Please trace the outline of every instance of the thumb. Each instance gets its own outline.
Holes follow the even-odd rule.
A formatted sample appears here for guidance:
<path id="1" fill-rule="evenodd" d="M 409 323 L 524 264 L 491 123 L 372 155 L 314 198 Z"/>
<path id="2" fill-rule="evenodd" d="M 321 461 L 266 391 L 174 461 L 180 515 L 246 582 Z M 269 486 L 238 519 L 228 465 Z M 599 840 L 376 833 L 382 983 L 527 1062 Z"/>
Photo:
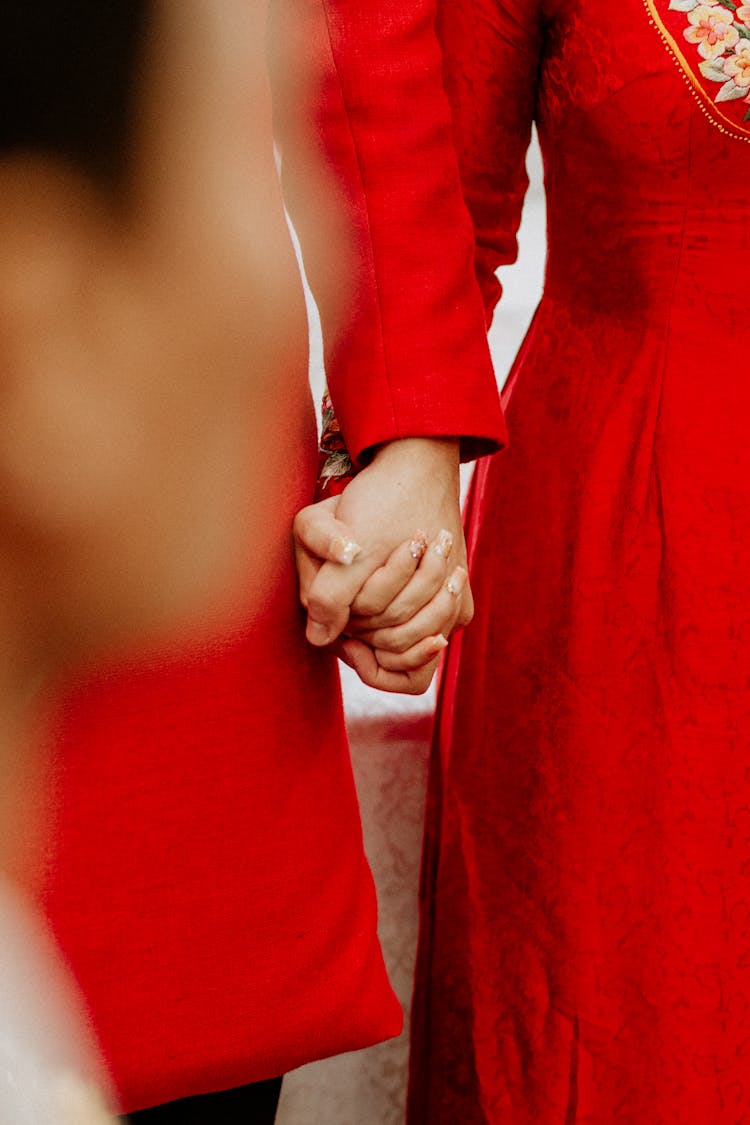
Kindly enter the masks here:
<path id="1" fill-rule="evenodd" d="M 362 549 L 353 539 L 348 526 L 335 517 L 340 497 L 335 496 L 303 508 L 295 517 L 293 527 L 295 550 L 301 551 L 318 559 L 350 566 Z"/>

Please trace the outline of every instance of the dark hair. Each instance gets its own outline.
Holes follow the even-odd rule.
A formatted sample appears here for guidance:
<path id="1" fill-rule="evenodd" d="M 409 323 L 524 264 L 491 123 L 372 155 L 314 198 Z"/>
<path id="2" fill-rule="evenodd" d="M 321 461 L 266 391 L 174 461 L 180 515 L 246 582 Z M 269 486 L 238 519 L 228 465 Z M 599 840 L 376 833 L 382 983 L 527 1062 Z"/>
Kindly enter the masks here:
<path id="1" fill-rule="evenodd" d="M 96 179 L 113 187 L 119 182 L 127 163 L 130 126 L 151 5 L 150 0 L 0 0 L 0 158 L 14 152 L 49 153 L 66 159 Z"/>

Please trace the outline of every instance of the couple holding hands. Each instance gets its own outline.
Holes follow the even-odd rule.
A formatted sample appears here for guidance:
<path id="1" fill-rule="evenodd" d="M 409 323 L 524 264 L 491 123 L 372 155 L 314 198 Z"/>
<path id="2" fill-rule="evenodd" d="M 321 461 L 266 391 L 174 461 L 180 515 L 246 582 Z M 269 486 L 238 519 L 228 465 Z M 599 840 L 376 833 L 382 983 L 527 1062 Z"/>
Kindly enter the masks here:
<path id="1" fill-rule="evenodd" d="M 475 620 L 451 643 L 441 687 L 428 801 L 409 1104 L 412 1125 L 737 1123 L 750 1112 L 746 1057 L 750 1016 L 750 831 L 747 548 L 750 541 L 746 287 L 750 9 L 727 0 L 436 0 L 287 0 L 209 7 L 158 0 L 152 7 L 188 60 L 143 70 L 168 122 L 201 89 L 205 137 L 233 152 L 253 141 L 255 162 L 206 166 L 179 210 L 193 219 L 179 234 L 218 235 L 224 253 L 243 241 L 220 230 L 200 200 L 243 201 L 263 217 L 252 246 L 270 248 L 256 292 L 254 362 L 268 377 L 252 475 L 251 614 L 223 636 L 163 657 L 101 667 L 68 691 L 54 717 L 53 843 L 39 898 L 82 990 L 123 1108 L 138 1122 L 272 1120 L 281 1076 L 294 1066 L 399 1034 L 402 1016 L 383 967 L 341 708 L 335 652 L 376 688 L 423 690 L 456 626 Z M 510 445 L 507 438 L 484 332 L 501 291 L 494 271 L 515 257 L 531 123 L 537 123 L 545 165 L 549 247 L 544 296 L 503 395 Z M 282 181 L 322 317 L 330 398 L 356 474 L 337 494 L 312 505 L 317 469 L 314 413 L 308 392 L 305 313 L 272 158 L 272 136 L 281 150 Z M 168 290 L 193 326 L 207 310 L 198 292 L 222 295 L 203 358 L 210 369 L 238 340 L 244 269 L 207 255 L 203 288 L 176 268 Z M 176 194 L 190 123 L 141 150 Z M 270 37 L 248 112 L 232 15 L 245 27 L 251 11 L 255 46 Z M 468 501 L 468 566 L 458 506 L 458 461 L 481 458 Z M 198 61 L 231 61 L 234 79 L 224 88 Z M 288 536 L 292 524 L 306 626 Z"/>

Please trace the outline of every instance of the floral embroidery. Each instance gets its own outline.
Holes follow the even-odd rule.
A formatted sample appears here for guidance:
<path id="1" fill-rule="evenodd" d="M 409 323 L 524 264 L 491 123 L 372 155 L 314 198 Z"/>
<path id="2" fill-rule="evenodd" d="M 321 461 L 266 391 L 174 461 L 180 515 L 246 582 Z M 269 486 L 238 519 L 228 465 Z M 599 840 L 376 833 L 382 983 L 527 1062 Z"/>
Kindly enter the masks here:
<path id="1" fill-rule="evenodd" d="M 750 4 L 737 0 L 644 0 L 654 22 L 675 59 L 682 69 L 704 111 L 724 131 L 750 140 Z"/>
<path id="2" fill-rule="evenodd" d="M 740 5 L 731 0 L 670 0 L 669 10 L 687 13 L 690 26 L 684 30 L 683 34 L 688 43 L 695 45 L 703 60 L 699 65 L 700 73 L 711 82 L 721 84 L 714 100 L 718 103 L 742 99 L 750 105 L 750 5 Z M 750 122 L 750 107 L 743 116 L 743 122 Z"/>
<path id="3" fill-rule="evenodd" d="M 750 40 L 746 40 L 738 46 L 734 55 L 729 56 L 724 62 L 724 73 L 730 76 L 735 85 L 750 91 Z M 750 101 L 750 97 L 744 100 Z"/>
<path id="4" fill-rule="evenodd" d="M 725 8 L 716 6 L 710 7 L 705 3 L 691 11 L 688 16 L 691 27 L 684 32 L 685 38 L 690 42 L 698 45 L 698 50 L 704 59 L 716 59 L 736 44 L 739 38 L 739 33 L 735 27 L 732 14 Z"/>

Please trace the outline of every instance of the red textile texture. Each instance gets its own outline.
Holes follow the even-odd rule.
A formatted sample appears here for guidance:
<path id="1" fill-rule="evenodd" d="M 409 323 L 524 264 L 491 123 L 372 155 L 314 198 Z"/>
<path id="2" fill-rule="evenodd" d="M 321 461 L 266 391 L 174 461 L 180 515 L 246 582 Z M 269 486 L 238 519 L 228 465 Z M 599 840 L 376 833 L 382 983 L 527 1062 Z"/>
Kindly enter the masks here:
<path id="1" fill-rule="evenodd" d="M 750 1121 L 750 472 L 750 325 L 747 264 L 750 253 L 750 145 L 707 113 L 653 23 L 643 0 L 444 0 L 440 25 L 467 199 L 476 225 L 478 273 L 489 307 L 499 295 L 493 269 L 511 258 L 525 180 L 521 163 L 535 116 L 544 154 L 549 223 L 549 254 L 544 297 L 515 365 L 507 406 L 509 450 L 477 472 L 468 513 L 476 619 L 451 652 L 443 686 L 429 802 L 410 1108 L 411 1125 L 735 1125 Z"/>
<path id="2" fill-rule="evenodd" d="M 364 854 L 334 658 L 305 644 L 290 549 L 283 544 L 276 583 L 261 614 L 239 638 L 211 646 L 193 656 L 96 675 L 69 694 L 56 720 L 53 846 L 43 899 L 57 939 L 78 980 L 125 1111 L 278 1075 L 309 1060 L 375 1042 L 399 1032 L 402 1012 L 388 985 L 376 932 L 376 898 Z M 306 465 L 297 465 L 309 491 L 314 484 L 315 450 L 310 411 Z"/>
<path id="3" fill-rule="evenodd" d="M 342 285 L 349 301 L 340 333 L 325 332 L 330 303 L 331 255 L 320 244 L 316 211 L 302 206 L 293 212 L 303 244 L 316 250 L 304 263 L 324 319 L 325 363 L 331 395 L 345 444 L 356 466 L 363 465 L 372 446 L 395 438 L 454 434 L 461 437 L 464 460 L 494 451 L 505 437 L 488 348 L 483 333 L 484 311 L 473 270 L 473 230 L 462 195 L 451 129 L 450 109 L 441 82 L 441 56 L 435 33 L 436 0 L 286 0 L 275 17 L 289 49 L 277 62 L 282 78 L 291 58 L 319 55 L 322 73 L 321 93 L 312 109 L 324 159 L 340 185 L 352 255 L 349 272 L 333 296 L 339 298 Z M 293 205 L 309 180 L 309 122 L 294 99 L 279 99 L 275 114 L 285 162 L 285 188 Z"/>
<path id="4" fill-rule="evenodd" d="M 387 981 L 376 933 L 375 893 L 363 850 L 334 657 L 307 645 L 292 565 L 291 524 L 295 511 L 312 500 L 317 469 L 314 415 L 307 380 L 307 338 L 301 289 L 289 244 L 289 362 L 278 387 L 276 457 L 266 476 L 281 533 L 249 548 L 248 567 L 262 550 L 276 555 L 276 578 L 258 615 L 239 637 L 185 658 L 104 672 L 69 695 L 57 719 L 55 817 L 43 905 L 83 992 L 126 1111 L 276 1076 L 307 1061 L 397 1035 L 402 1013 Z M 497 449 L 504 427 L 484 331 L 484 310 L 474 274 L 472 226 L 463 201 L 439 66 L 431 0 L 403 5 L 376 0 L 285 0 L 272 6 L 278 50 L 269 70 L 288 198 L 298 223 L 311 279 L 318 288 L 329 361 L 327 375 L 354 456 L 376 442 L 414 434 L 459 435 L 471 451 Z M 340 184 L 340 220 L 358 247 L 357 269 L 347 316 L 324 297 L 337 263 L 316 240 L 314 213 L 298 206 L 322 156 Z M 251 109 L 268 124 L 268 164 L 257 171 L 266 186 L 269 223 L 285 224 L 273 156 L 270 100 Z M 276 77 L 298 92 L 294 74 L 318 70 L 320 80 L 310 100 L 288 99 Z M 407 114 L 408 134 L 398 131 L 407 90 L 415 88 L 422 111 Z M 436 341 L 426 310 L 437 310 L 444 335 Z M 402 252 L 428 234 L 430 254 Z M 418 82 L 409 69 L 413 56 L 421 60 Z M 437 241 L 442 231 L 451 231 L 447 252 Z M 401 183 L 407 175 L 414 187 L 406 198 Z M 358 330 L 337 332 L 349 318 Z"/>

